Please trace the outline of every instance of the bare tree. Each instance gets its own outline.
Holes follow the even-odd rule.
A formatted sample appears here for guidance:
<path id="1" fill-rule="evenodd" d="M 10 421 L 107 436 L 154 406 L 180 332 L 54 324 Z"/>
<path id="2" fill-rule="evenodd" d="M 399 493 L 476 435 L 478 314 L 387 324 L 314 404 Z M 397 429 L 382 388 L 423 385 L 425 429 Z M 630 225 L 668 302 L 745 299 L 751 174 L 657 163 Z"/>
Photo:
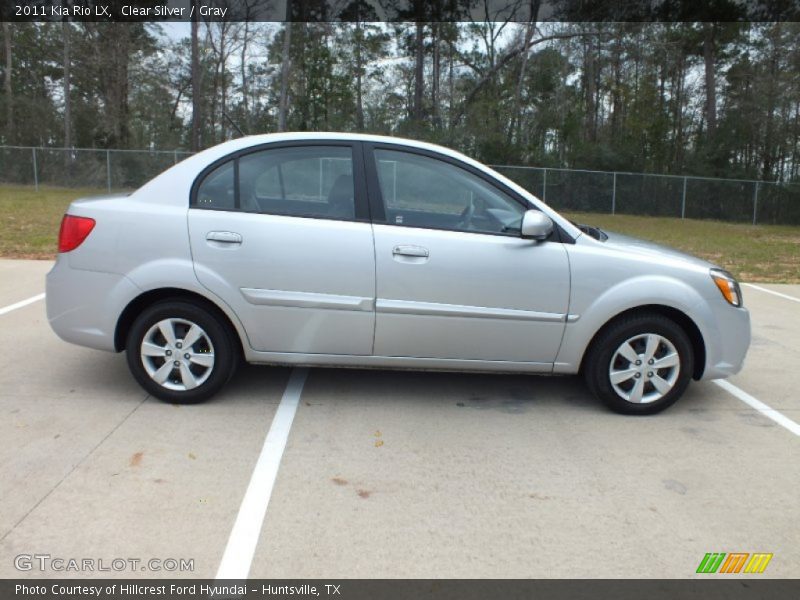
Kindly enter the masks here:
<path id="1" fill-rule="evenodd" d="M 64 106 L 64 146 L 68 148 L 72 146 L 72 129 L 71 106 L 71 68 L 70 45 L 70 25 L 65 19 L 62 23 L 63 49 L 63 84 Z M 65 153 L 65 160 L 69 161 L 70 153 Z"/>
<path id="2" fill-rule="evenodd" d="M 716 55 L 715 23 L 706 23 L 704 28 L 703 49 L 704 68 L 705 72 L 706 102 L 706 114 L 707 130 L 709 139 L 713 137 L 715 133 L 717 120 L 716 115 Z"/>
<path id="3" fill-rule="evenodd" d="M 418 21 L 416 24 L 415 37 L 415 59 L 414 82 L 413 113 L 413 119 L 418 122 L 421 122 L 423 118 L 423 103 L 424 81 L 424 24 Z"/>
<path id="4" fill-rule="evenodd" d="M 524 50 L 526 44 L 521 44 L 508 50 L 498 57 L 494 65 L 485 70 L 481 70 L 466 62 L 467 65 L 481 75 L 477 81 L 472 87 L 460 105 L 458 109 L 453 112 L 450 122 L 450 127 L 453 128 L 460 122 L 469 106 L 475 99 L 484 86 L 496 76 L 498 72 L 512 61 L 517 56 Z M 528 48 L 552 40 L 556 40 L 590 36 L 599 36 L 600 32 L 579 32 L 581 33 L 559 34 L 549 35 L 530 41 Z"/>
<path id="5" fill-rule="evenodd" d="M 249 41 L 249 21 L 245 21 L 241 47 L 240 63 L 241 71 L 241 85 L 242 103 L 245 120 L 245 126 L 246 132 L 250 133 L 250 113 L 248 99 L 249 89 L 248 91 L 247 68 L 247 53 Z"/>
<path id="6" fill-rule="evenodd" d="M 244 22 L 241 40 L 240 53 L 240 71 L 242 104 L 245 133 L 250 133 L 252 127 L 252 123 L 250 111 L 250 97 L 251 91 L 248 76 L 248 51 L 250 46 L 252 33 L 250 27 L 250 21 L 255 17 L 254 13 L 257 9 L 259 0 L 244 0 L 240 5 L 242 21 Z M 258 26 L 253 26 L 256 31 Z M 255 96 L 252 101 L 255 103 Z"/>
<path id="7" fill-rule="evenodd" d="M 102 136 L 104 144 L 108 147 L 126 147 L 129 140 L 129 128 L 131 123 L 129 116 L 129 68 L 132 54 L 135 50 L 138 41 L 142 39 L 143 28 L 141 24 L 85 22 L 81 26 L 92 52 L 87 56 L 95 70 L 102 109 L 101 118 L 97 123 L 96 133 Z"/>
<path id="8" fill-rule="evenodd" d="M 363 94 L 363 87 L 362 83 L 364 66 L 362 55 L 363 33 L 360 17 L 355 22 L 355 53 L 356 95 L 356 127 L 358 131 L 363 131 L 364 127 Z"/>
<path id="9" fill-rule="evenodd" d="M 431 114 L 433 126 L 438 129 L 442 123 L 439 114 L 440 92 L 441 64 L 440 39 L 441 23 L 436 22 L 432 24 L 433 68 L 431 90 Z"/>
<path id="10" fill-rule="evenodd" d="M 585 107 L 584 124 L 584 138 L 588 141 L 592 142 L 596 141 L 597 133 L 597 90 L 598 77 L 596 61 L 597 56 L 597 47 L 593 38 L 584 38 L 583 43 L 583 86 Z"/>
<path id="11" fill-rule="evenodd" d="M 216 142 L 216 126 L 219 122 L 220 136 L 219 141 L 225 141 L 227 125 L 226 120 L 229 88 L 228 63 L 231 54 L 236 51 L 236 45 L 240 41 L 238 25 L 228 20 L 207 23 L 207 40 L 215 57 L 214 65 L 213 90 L 211 95 L 212 103 L 210 114 L 214 135 Z M 219 111 L 216 110 L 219 102 Z"/>
<path id="12" fill-rule="evenodd" d="M 5 63 L 4 90 L 6 101 L 6 141 L 12 141 L 14 137 L 14 101 L 12 85 L 12 72 L 13 68 L 12 51 L 13 53 L 11 28 L 9 22 L 3 21 L 2 26 L 3 30 Z"/>
<path id="13" fill-rule="evenodd" d="M 289 75 L 291 67 L 291 59 L 290 55 L 291 49 L 291 35 L 292 23 L 287 21 L 284 27 L 284 34 L 282 55 L 281 80 L 278 120 L 278 131 L 285 131 L 286 127 L 288 104 L 288 95 Z"/>
<path id="14" fill-rule="evenodd" d="M 522 52 L 520 70 L 514 96 L 513 108 L 507 136 L 507 143 L 511 143 L 516 133 L 516 130 L 522 119 L 521 113 L 522 109 L 521 103 L 522 91 L 525 79 L 530 47 L 531 43 L 536 27 L 540 2 L 539 0 L 532 0 L 530 4 L 530 20 L 527 24 Z"/>
<path id="15" fill-rule="evenodd" d="M 201 146 L 202 101 L 201 97 L 202 91 L 202 86 L 199 55 L 198 24 L 198 13 L 199 11 L 198 0 L 192 0 L 194 8 L 191 24 L 191 71 L 192 105 L 191 144 L 192 151 L 198 151 Z"/>

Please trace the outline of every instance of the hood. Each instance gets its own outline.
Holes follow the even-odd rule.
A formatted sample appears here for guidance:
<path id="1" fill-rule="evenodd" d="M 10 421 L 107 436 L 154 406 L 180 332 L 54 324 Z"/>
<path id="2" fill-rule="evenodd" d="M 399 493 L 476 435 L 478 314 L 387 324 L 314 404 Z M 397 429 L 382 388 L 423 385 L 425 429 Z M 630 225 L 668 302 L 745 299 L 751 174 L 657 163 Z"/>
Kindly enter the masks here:
<path id="1" fill-rule="evenodd" d="M 666 258 L 689 263 L 698 267 L 705 268 L 715 268 L 717 266 L 705 260 L 672 248 L 637 238 L 613 232 L 602 230 L 607 234 L 608 238 L 603 244 L 623 252 L 630 254 L 634 254 L 645 257 L 651 257 L 655 260 L 663 260 Z"/>

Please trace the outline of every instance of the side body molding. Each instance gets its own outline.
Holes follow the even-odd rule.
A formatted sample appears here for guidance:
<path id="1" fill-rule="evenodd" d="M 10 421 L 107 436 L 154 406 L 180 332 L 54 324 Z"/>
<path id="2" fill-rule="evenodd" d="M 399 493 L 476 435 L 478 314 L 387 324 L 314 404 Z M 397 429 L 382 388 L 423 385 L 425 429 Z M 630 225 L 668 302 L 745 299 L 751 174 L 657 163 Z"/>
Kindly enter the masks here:
<path id="1" fill-rule="evenodd" d="M 307 292 L 246 288 L 241 288 L 241 293 L 250 304 L 259 305 L 340 310 L 371 311 L 373 307 L 373 299 L 368 297 L 351 296 L 343 295 Z"/>
<path id="2" fill-rule="evenodd" d="M 533 321 L 564 322 L 566 315 L 562 314 L 514 309 L 498 308 L 492 308 L 477 306 L 398 300 L 379 299 L 376 303 L 376 311 L 380 313 L 411 314 L 439 316 L 468 317 Z"/>

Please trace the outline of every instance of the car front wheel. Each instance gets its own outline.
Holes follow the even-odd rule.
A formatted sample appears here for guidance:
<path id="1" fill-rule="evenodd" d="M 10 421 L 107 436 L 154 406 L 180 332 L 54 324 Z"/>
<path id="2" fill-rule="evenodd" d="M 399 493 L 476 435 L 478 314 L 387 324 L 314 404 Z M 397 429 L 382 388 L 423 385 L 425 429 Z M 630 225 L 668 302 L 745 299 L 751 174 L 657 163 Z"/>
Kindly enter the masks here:
<path id="1" fill-rule="evenodd" d="M 215 394 L 231 377 L 237 363 L 236 347 L 226 327 L 210 312 L 201 306 L 185 301 L 165 301 L 145 309 L 133 323 L 127 339 L 126 350 L 128 365 L 134 377 L 153 396 L 170 403 L 187 404 L 203 401 Z"/>
<path id="2" fill-rule="evenodd" d="M 620 318 L 602 331 L 592 345 L 584 367 L 584 374 L 589 390 L 614 411 L 625 414 L 652 414 L 662 411 L 677 401 L 688 386 L 694 369 L 694 357 L 692 345 L 684 329 L 670 319 L 658 314 L 641 314 Z"/>

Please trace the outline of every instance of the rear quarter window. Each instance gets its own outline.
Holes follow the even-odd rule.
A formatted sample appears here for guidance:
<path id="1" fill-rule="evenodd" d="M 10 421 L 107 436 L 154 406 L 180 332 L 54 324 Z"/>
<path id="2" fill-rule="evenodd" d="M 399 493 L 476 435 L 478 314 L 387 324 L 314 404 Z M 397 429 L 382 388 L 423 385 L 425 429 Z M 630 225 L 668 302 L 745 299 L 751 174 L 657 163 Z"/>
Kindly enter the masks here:
<path id="1" fill-rule="evenodd" d="M 233 210 L 235 206 L 234 161 L 228 161 L 207 174 L 203 179 L 198 187 L 194 205 L 199 208 L 206 208 L 224 210 Z"/>

